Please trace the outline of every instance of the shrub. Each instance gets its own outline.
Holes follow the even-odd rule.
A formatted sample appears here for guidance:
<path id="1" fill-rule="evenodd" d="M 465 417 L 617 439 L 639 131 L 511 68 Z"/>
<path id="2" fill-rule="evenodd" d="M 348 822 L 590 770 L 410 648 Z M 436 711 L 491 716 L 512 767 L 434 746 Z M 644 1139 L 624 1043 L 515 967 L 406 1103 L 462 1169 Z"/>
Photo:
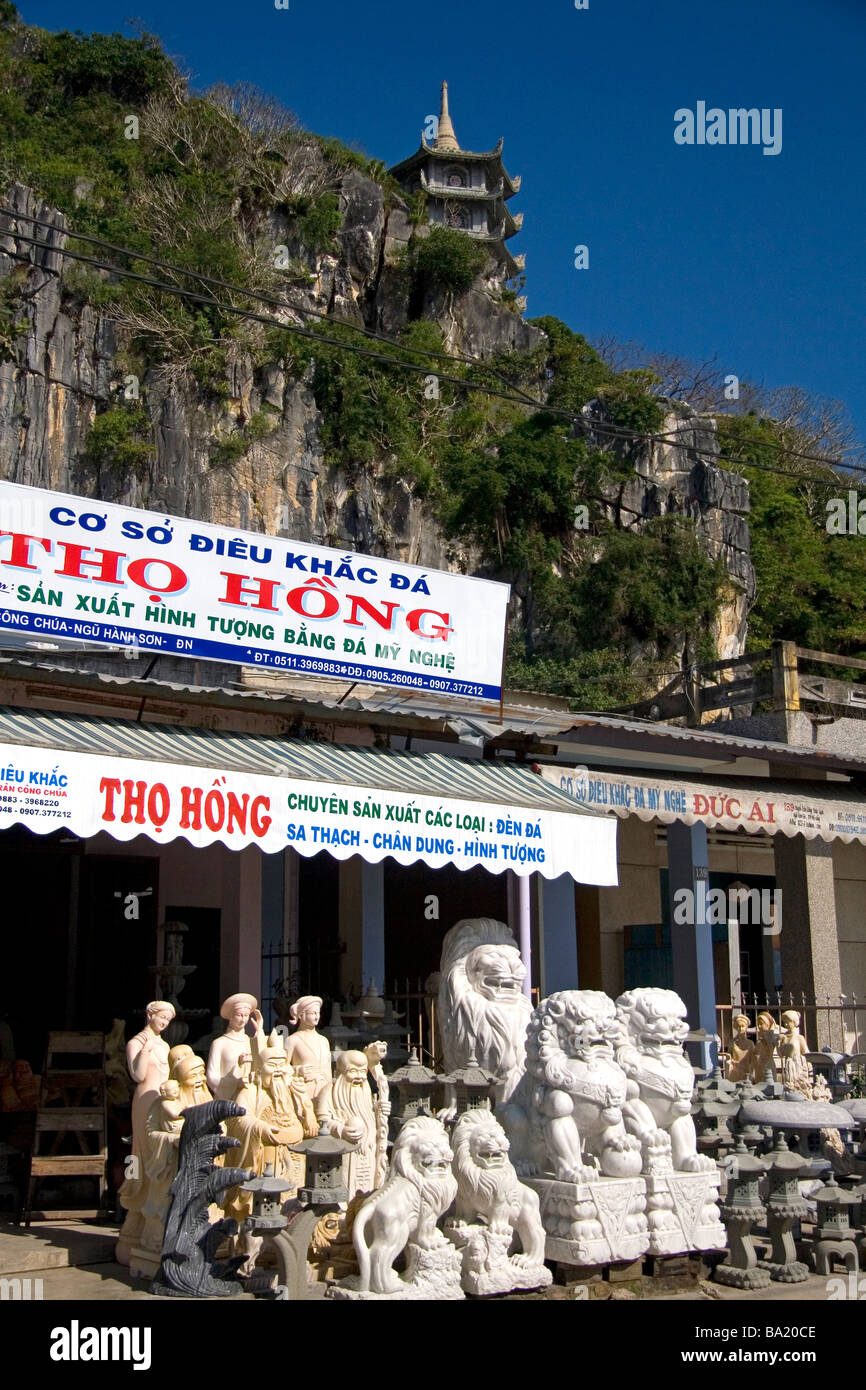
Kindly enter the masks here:
<path id="1" fill-rule="evenodd" d="M 414 268 L 417 276 L 429 286 L 449 290 L 456 294 L 464 293 L 484 269 L 488 259 L 488 253 L 485 247 L 472 239 L 467 233 L 450 228 L 433 225 L 428 236 L 415 241 L 413 252 Z"/>
<path id="2" fill-rule="evenodd" d="M 107 468 L 119 474 L 130 472 L 141 477 L 155 452 L 154 446 L 141 437 L 150 431 L 150 419 L 141 404 L 131 407 L 113 407 L 98 415 L 94 421 L 81 456 L 83 461 L 98 469 Z"/>

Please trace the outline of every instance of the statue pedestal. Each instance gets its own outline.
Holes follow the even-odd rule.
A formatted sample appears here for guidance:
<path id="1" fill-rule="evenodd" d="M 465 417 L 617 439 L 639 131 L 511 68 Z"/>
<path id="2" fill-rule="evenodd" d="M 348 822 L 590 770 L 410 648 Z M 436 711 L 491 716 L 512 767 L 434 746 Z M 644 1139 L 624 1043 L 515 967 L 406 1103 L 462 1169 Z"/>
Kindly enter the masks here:
<path id="1" fill-rule="evenodd" d="M 632 1262 L 648 1251 L 649 1243 L 646 1214 L 646 1182 L 644 1178 L 599 1178 L 579 1183 L 528 1177 L 521 1180 L 539 1195 L 542 1223 L 546 1233 L 546 1258 L 567 1264 L 592 1266 L 618 1262 Z"/>
<path id="2" fill-rule="evenodd" d="M 546 1258 L 568 1264 L 582 1266 L 630 1263 L 647 1254 L 661 1256 L 724 1248 L 727 1240 L 717 1207 L 720 1177 L 717 1171 L 696 1173 L 671 1172 L 632 1178 L 597 1177 L 581 1183 L 563 1182 L 550 1178 L 522 1178 L 523 1182 L 538 1193 L 546 1237 Z"/>
<path id="3" fill-rule="evenodd" d="M 720 1175 L 717 1171 L 695 1173 L 673 1172 L 661 1175 L 650 1175 L 645 1178 L 647 1197 L 647 1221 L 649 1233 L 648 1254 L 663 1256 L 695 1251 L 721 1249 L 726 1246 L 726 1232 L 719 1215 L 718 1203 Z"/>
<path id="4" fill-rule="evenodd" d="M 399 1277 L 403 1287 L 382 1294 L 358 1289 L 359 1276 L 352 1276 L 329 1289 L 326 1296 L 339 1300 L 363 1301 L 442 1300 L 463 1300 L 464 1294 L 461 1285 L 461 1271 L 462 1259 L 459 1251 L 445 1240 L 426 1250 L 410 1241 L 406 1248 L 406 1271 Z"/>
<path id="5" fill-rule="evenodd" d="M 446 1225 L 445 1234 L 462 1253 L 461 1285 L 465 1292 L 477 1296 L 482 1296 L 548 1287 L 552 1282 L 552 1272 L 543 1264 L 522 1263 L 520 1255 L 510 1258 L 508 1254 L 512 1239 L 512 1231 L 494 1232 L 488 1226 L 476 1225 L 460 1226 Z"/>

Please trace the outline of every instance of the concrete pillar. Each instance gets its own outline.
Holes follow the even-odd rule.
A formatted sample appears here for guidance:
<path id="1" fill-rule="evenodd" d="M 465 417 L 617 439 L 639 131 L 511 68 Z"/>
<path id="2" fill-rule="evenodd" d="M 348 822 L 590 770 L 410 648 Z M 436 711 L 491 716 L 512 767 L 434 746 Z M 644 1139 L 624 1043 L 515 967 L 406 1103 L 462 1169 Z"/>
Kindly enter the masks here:
<path id="1" fill-rule="evenodd" d="M 692 1030 L 703 1029 L 712 1036 L 717 1030 L 712 939 L 712 928 L 707 919 L 707 897 L 709 889 L 709 870 L 706 826 L 700 822 L 690 827 L 679 821 L 667 827 L 671 934 L 674 988 L 687 1005 L 689 1025 Z M 689 889 L 694 910 L 687 913 L 690 920 L 680 925 L 675 918 L 675 894 L 682 889 Z M 689 1048 L 697 1065 L 710 1066 L 715 1063 L 716 1047 L 704 1045 L 699 1049 Z"/>
<path id="2" fill-rule="evenodd" d="M 358 856 L 339 863 L 339 903 L 340 937 L 346 948 L 341 958 L 341 989 L 345 992 L 351 988 L 363 991 L 372 978 L 381 993 L 385 992 L 384 867 L 382 863 L 370 864 Z"/>
<path id="3" fill-rule="evenodd" d="M 577 929 L 575 907 L 575 884 L 570 875 L 564 874 L 555 880 L 540 877 L 540 932 L 541 942 L 540 997 L 544 998 L 555 991 L 578 988 Z"/>
<path id="4" fill-rule="evenodd" d="M 783 999 L 788 993 L 793 995 L 795 1008 L 803 994 L 809 1003 L 826 1004 L 828 996 L 832 1003 L 838 1003 L 842 988 L 836 917 L 832 844 L 819 839 L 807 841 L 801 834 L 791 838 L 779 833 L 774 837 L 776 883 L 781 892 L 781 927 L 780 936 Z M 828 1014 L 816 1013 L 816 1037 L 808 1036 L 809 1043 L 819 1049 L 831 1044 Z M 809 1023 L 807 1014 L 801 1024 Z"/>
<path id="5" fill-rule="evenodd" d="M 262 915 L 262 852 L 252 844 L 239 851 L 225 849 L 222 879 L 220 989 L 221 999 L 237 991 L 247 991 L 257 995 L 261 987 Z"/>
<path id="6" fill-rule="evenodd" d="M 519 943 L 521 959 L 526 971 L 523 983 L 523 992 L 526 997 L 532 999 L 532 926 L 531 903 L 531 877 L 523 874 L 518 881 L 518 901 Z"/>

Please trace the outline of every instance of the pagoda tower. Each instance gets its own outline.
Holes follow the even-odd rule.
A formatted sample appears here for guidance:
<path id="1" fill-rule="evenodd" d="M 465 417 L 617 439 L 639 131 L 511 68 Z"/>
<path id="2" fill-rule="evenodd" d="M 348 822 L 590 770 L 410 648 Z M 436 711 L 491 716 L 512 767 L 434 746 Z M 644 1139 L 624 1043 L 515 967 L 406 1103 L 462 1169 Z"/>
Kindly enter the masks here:
<path id="1" fill-rule="evenodd" d="M 422 190 L 426 195 L 430 223 L 460 230 L 487 244 L 509 279 L 517 275 L 524 269 L 525 257 L 512 255 L 505 243 L 521 229 L 523 214 L 510 213 L 506 203 L 519 191 L 521 179 L 508 174 L 502 161 L 503 142 L 501 138 L 493 150 L 485 153 L 463 150 L 459 145 L 449 111 L 447 82 L 442 81 L 441 106 L 436 138 L 428 145 L 423 133 L 419 149 L 406 159 L 391 167 L 389 171 L 408 195 Z"/>

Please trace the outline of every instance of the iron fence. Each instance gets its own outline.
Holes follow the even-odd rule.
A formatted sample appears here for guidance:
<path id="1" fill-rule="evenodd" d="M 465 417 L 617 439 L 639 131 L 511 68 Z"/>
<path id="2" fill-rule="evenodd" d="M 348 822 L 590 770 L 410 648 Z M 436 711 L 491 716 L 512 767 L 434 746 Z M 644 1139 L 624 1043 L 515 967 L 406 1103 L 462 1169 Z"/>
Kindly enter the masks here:
<path id="1" fill-rule="evenodd" d="M 754 1029 L 759 1013 L 769 1014 L 781 1030 L 781 1015 L 790 1009 L 800 1013 L 800 1029 L 811 1051 L 820 1051 L 826 1046 L 835 1051 L 851 1055 L 866 1052 L 866 1001 L 858 1001 L 855 995 L 841 996 L 835 1001 L 828 995 L 825 1002 L 775 990 L 773 997 L 744 994 L 738 1003 L 716 1005 L 717 1031 L 722 1041 L 720 1050 L 728 1052 L 733 1034 L 732 1019 L 741 1014 L 748 1018 L 750 1026 Z"/>

